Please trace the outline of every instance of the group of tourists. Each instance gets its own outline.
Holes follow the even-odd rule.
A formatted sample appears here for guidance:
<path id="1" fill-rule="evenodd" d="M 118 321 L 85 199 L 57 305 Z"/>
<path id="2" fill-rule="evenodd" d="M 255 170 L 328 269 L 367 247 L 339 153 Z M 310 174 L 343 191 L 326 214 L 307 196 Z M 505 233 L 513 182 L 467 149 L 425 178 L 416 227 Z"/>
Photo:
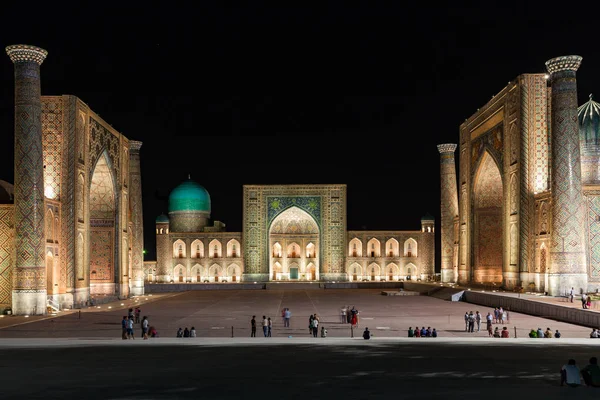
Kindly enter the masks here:
<path id="1" fill-rule="evenodd" d="M 141 324 L 141 337 L 145 340 L 147 340 L 149 336 L 157 338 L 158 334 L 155 327 L 149 327 L 149 322 L 147 316 L 144 316 L 140 322 L 141 309 L 138 306 L 134 309 L 129 307 L 128 314 L 129 315 L 123 316 L 122 323 L 122 339 L 125 340 L 130 339 L 135 340 L 134 328 L 134 324 Z"/>
<path id="2" fill-rule="evenodd" d="M 581 377 L 587 386 L 596 387 L 600 387 L 600 365 L 599 367 L 597 357 L 591 357 L 587 366 L 580 370 L 574 359 L 570 359 L 567 364 L 563 365 L 560 372 L 561 376 L 561 386 L 567 385 L 573 387 L 581 386 Z"/>
<path id="3" fill-rule="evenodd" d="M 435 328 L 428 327 L 426 328 L 423 326 L 420 330 L 417 326 L 413 331 L 412 327 L 409 327 L 408 332 L 408 337 L 438 337 L 438 334 Z"/>
<path id="4" fill-rule="evenodd" d="M 590 338 L 600 338 L 600 329 L 593 329 L 591 333 L 590 334 Z"/>
<path id="5" fill-rule="evenodd" d="M 553 333 L 551 329 L 548 326 L 546 330 L 547 331 L 543 331 L 539 326 L 537 330 L 533 329 L 529 332 L 529 337 L 532 338 L 561 338 L 562 334 L 560 333 L 558 329 Z"/>
<path id="6" fill-rule="evenodd" d="M 185 327 L 185 329 L 183 329 L 180 327 L 179 327 L 177 332 L 176 335 L 177 338 L 186 337 L 196 337 L 196 332 L 195 327 L 193 327 L 190 329 L 187 328 L 189 327 Z"/>
<path id="7" fill-rule="evenodd" d="M 582 308 L 585 309 L 590 309 L 592 304 L 591 301 L 591 296 L 585 293 L 581 293 L 581 300 Z M 574 299 L 574 288 L 572 287 L 569 294 L 570 302 L 573 303 Z"/>
<path id="8" fill-rule="evenodd" d="M 357 327 L 359 322 L 359 312 L 354 305 L 351 309 L 349 306 L 342 306 L 341 311 L 340 309 L 341 322 L 344 323 L 348 323 L 352 324 L 353 327 Z"/>

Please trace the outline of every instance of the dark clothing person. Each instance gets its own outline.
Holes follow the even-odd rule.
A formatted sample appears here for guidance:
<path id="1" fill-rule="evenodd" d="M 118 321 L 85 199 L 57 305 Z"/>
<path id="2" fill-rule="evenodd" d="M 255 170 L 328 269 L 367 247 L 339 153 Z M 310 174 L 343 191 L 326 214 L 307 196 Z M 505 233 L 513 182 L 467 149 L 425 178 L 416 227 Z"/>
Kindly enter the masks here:
<path id="1" fill-rule="evenodd" d="M 371 338 L 371 334 L 367 327 L 363 333 L 363 337 L 366 341 L 367 340 Z"/>
<path id="2" fill-rule="evenodd" d="M 408 337 L 414 337 L 414 330 L 413 332 L 412 328 L 413 327 L 409 328 L 408 333 Z"/>
<path id="3" fill-rule="evenodd" d="M 183 332 L 182 328 L 179 328 L 177 332 L 176 337 L 179 338 L 183 337 Z"/>
<path id="4" fill-rule="evenodd" d="M 600 368 L 598 365 L 596 356 L 589 359 L 589 364 L 581 370 L 581 374 L 583 379 L 587 386 L 600 387 Z"/>
<path id="5" fill-rule="evenodd" d="M 251 337 L 256 337 L 256 323 L 255 316 L 253 316 L 251 320 Z"/>
<path id="6" fill-rule="evenodd" d="M 438 335 L 436 330 L 435 327 L 432 331 L 431 336 L 433 337 L 437 337 Z"/>
<path id="7" fill-rule="evenodd" d="M 190 337 L 190 332 L 188 328 L 186 327 L 183 332 L 183 337 Z"/>

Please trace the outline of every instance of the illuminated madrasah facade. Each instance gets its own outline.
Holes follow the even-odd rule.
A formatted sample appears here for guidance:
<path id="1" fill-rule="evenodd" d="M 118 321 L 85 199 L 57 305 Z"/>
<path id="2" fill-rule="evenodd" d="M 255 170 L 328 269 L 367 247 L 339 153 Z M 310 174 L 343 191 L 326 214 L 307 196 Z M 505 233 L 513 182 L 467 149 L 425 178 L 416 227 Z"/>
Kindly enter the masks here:
<path id="1" fill-rule="evenodd" d="M 9 309 L 15 314 L 45 314 L 49 308 L 70 308 L 86 304 L 92 297 L 123 298 L 144 293 L 142 208 L 140 162 L 141 142 L 130 140 L 97 115 L 80 99 L 71 95 L 41 96 L 40 67 L 47 55 L 45 50 L 29 45 L 16 45 L 5 48 L 14 66 L 15 80 L 14 185 L 0 180 L 0 312 Z"/>
<path id="2" fill-rule="evenodd" d="M 523 74 L 517 77 L 460 126 L 459 151 L 459 174 L 457 180 L 454 155 L 457 144 L 439 145 L 441 165 L 441 273 L 443 281 L 465 283 L 471 282 L 502 285 L 507 288 L 523 287 L 546 291 L 553 295 L 565 295 L 573 287 L 577 291 L 591 291 L 600 287 L 600 104 L 591 99 L 578 107 L 576 73 L 582 60 L 580 56 L 563 56 L 546 61 L 548 74 Z"/>
<path id="3" fill-rule="evenodd" d="M 244 185 L 243 190 L 243 232 L 227 232 L 223 223 L 216 221 L 209 225 L 211 209 L 210 195 L 204 187 L 188 178 L 169 194 L 169 215 L 160 215 L 156 220 L 157 261 L 146 269 L 147 282 L 164 283 L 214 283 L 288 281 L 371 281 L 426 280 L 434 278 L 434 218 L 427 216 L 422 218 L 420 231 L 348 231 L 346 227 L 346 185 Z"/>

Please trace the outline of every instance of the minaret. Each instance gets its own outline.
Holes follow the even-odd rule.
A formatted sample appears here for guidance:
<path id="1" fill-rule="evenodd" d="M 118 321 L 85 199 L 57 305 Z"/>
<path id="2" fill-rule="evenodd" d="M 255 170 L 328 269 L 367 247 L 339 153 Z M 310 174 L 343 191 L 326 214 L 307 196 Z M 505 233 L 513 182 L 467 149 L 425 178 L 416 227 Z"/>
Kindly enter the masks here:
<path id="1" fill-rule="evenodd" d="M 551 96 L 552 130 L 551 134 L 552 160 L 551 190 L 552 196 L 552 218 L 549 273 L 549 293 L 556 296 L 566 294 L 573 286 L 577 292 L 587 289 L 587 274 L 585 254 L 585 227 L 584 223 L 585 211 L 582 195 L 579 130 L 577 108 L 577 90 L 576 73 L 582 60 L 580 56 L 572 55 L 555 58 L 546 62 L 551 81 Z"/>
<path id="2" fill-rule="evenodd" d="M 44 185 L 44 171 L 42 141 L 40 66 L 47 55 L 47 51 L 37 47 L 26 45 L 6 46 L 6 52 L 14 64 L 15 80 L 15 89 L 14 192 L 15 262 L 13 272 L 12 310 L 14 314 L 45 315 L 47 299 L 45 262 Z"/>
<path id="3" fill-rule="evenodd" d="M 455 223 L 458 217 L 458 199 L 455 160 L 454 153 L 457 147 L 457 144 L 441 144 L 437 146 L 440 153 L 440 171 L 441 193 L 441 282 L 456 282 L 458 265 L 454 262 L 459 258 L 454 254 L 456 250 Z"/>
<path id="4" fill-rule="evenodd" d="M 132 278 L 131 295 L 138 296 L 144 294 L 144 277 L 143 264 L 144 260 L 143 253 L 144 248 L 143 235 L 143 218 L 140 158 L 140 149 L 143 142 L 130 140 L 129 164 L 130 184 L 130 197 L 133 227 L 132 248 Z"/>

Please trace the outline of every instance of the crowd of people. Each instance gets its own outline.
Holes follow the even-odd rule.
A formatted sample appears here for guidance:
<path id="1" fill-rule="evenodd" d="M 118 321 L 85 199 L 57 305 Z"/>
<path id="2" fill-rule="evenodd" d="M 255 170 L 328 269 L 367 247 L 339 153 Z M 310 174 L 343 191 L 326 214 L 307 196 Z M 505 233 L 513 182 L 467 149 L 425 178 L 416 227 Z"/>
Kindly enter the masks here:
<path id="1" fill-rule="evenodd" d="M 180 327 L 179 327 L 177 332 L 176 335 L 177 338 L 186 337 L 196 337 L 196 332 L 195 327 L 191 327 L 191 329 L 188 329 L 188 327 L 185 327 L 185 329 L 183 329 Z"/>
<path id="2" fill-rule="evenodd" d="M 529 332 L 529 337 L 532 338 L 559 338 L 563 335 L 559 332 L 558 328 L 553 334 L 553 332 L 548 326 L 545 331 L 538 327 L 537 330 L 533 329 Z"/>
<path id="3" fill-rule="evenodd" d="M 425 328 L 424 325 L 420 330 L 417 326 L 413 331 L 412 327 L 409 327 L 408 332 L 408 337 L 438 337 L 437 329 L 429 327 Z"/>
<path id="4" fill-rule="evenodd" d="M 149 325 L 149 321 L 147 316 L 144 316 L 140 321 L 141 310 L 138 306 L 134 309 L 129 307 L 128 314 L 129 315 L 123 316 L 122 323 L 122 339 L 126 340 L 130 339 L 135 340 L 134 324 L 140 324 L 141 331 L 141 335 L 142 339 L 146 340 L 150 337 L 157 337 L 158 333 L 155 327 Z"/>

